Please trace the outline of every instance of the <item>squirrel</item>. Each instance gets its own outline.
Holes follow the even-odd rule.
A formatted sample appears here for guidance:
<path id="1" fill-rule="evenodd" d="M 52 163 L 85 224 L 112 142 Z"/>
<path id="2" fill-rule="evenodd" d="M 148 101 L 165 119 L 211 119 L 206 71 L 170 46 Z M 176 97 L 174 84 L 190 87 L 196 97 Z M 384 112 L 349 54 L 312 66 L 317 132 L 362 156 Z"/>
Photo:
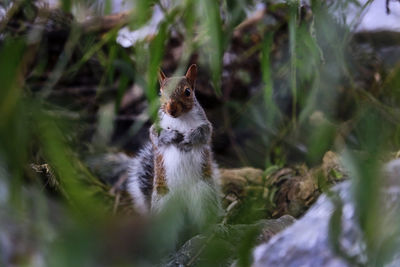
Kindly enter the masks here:
<path id="1" fill-rule="evenodd" d="M 141 214 L 160 213 L 171 199 L 179 201 L 187 214 L 197 224 L 205 224 L 210 216 L 218 217 L 220 211 L 218 169 L 213 157 L 211 146 L 212 125 L 208 120 L 204 111 L 198 102 L 195 95 L 195 85 L 197 74 L 197 66 L 194 64 L 189 67 L 185 76 L 169 78 L 159 69 L 158 79 L 160 84 L 160 107 L 158 113 L 158 122 L 151 126 L 149 132 L 150 141 L 143 147 L 133 161 L 129 174 L 128 183 L 128 191 L 133 199 L 135 209 Z"/>

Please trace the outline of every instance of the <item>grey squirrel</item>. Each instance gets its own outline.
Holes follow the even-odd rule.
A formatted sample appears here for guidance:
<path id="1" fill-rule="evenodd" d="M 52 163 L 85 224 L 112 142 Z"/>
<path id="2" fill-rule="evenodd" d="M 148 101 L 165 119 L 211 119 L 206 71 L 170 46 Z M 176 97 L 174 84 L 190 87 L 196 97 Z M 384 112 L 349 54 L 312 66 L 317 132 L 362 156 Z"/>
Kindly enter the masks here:
<path id="1" fill-rule="evenodd" d="M 185 76 L 168 78 L 160 69 L 158 78 L 160 85 L 160 108 L 158 112 L 158 124 L 152 124 L 149 133 L 150 141 L 144 146 L 134 160 L 129 173 L 128 184 L 128 191 L 133 199 L 135 209 L 142 214 L 156 213 L 161 212 L 172 199 L 177 200 L 184 208 L 186 215 L 199 225 L 207 222 L 209 216 L 214 216 L 220 214 L 219 187 L 218 179 L 219 175 L 217 166 L 214 161 L 211 146 L 212 125 L 208 120 L 204 111 L 198 102 L 195 95 L 195 84 L 197 73 L 197 66 L 193 64 L 189 68 Z"/>

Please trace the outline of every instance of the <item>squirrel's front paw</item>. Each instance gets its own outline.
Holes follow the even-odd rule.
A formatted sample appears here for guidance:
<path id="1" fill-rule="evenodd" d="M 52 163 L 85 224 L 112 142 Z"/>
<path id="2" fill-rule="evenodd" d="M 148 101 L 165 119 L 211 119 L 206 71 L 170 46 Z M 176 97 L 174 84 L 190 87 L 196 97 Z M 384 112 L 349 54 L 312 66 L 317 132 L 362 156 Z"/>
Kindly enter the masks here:
<path id="1" fill-rule="evenodd" d="M 174 143 L 178 143 L 182 142 L 183 138 L 184 140 L 184 135 L 179 132 L 175 130 L 171 130 L 173 131 L 173 137 L 172 142 Z"/>
<path id="2" fill-rule="evenodd" d="M 183 139 L 183 135 L 179 132 L 175 130 L 171 130 L 167 129 L 169 130 L 162 130 L 159 136 L 159 141 L 163 144 L 180 143 Z"/>
<path id="3" fill-rule="evenodd" d="M 178 144 L 178 148 L 183 151 L 187 152 L 191 150 L 192 146 L 190 143 L 184 142 L 182 142 Z"/>
<path id="4" fill-rule="evenodd" d="M 193 145 L 190 139 L 186 136 L 185 136 L 182 141 L 178 144 L 178 147 L 181 151 L 182 150 L 186 152 L 190 150 L 193 146 Z"/>

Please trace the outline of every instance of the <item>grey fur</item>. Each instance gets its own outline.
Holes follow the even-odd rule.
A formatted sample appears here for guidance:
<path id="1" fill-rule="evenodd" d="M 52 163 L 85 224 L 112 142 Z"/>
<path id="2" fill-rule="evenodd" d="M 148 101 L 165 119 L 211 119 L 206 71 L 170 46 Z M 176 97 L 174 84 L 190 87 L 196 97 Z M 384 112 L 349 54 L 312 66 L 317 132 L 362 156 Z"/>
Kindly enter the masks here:
<path id="1" fill-rule="evenodd" d="M 145 200 L 146 207 L 150 209 L 151 196 L 153 188 L 154 166 L 154 159 L 153 150 L 151 142 L 147 142 L 135 158 L 131 167 L 129 174 L 130 177 L 136 177 L 135 181 L 129 180 L 128 188 L 132 186 L 138 186 L 142 195 Z"/>
<path id="2" fill-rule="evenodd" d="M 143 198 L 145 203 L 146 209 L 150 209 L 150 206 L 153 188 L 154 170 L 154 157 L 153 144 L 158 147 L 164 145 L 175 143 L 177 144 L 183 140 L 183 135 L 175 130 L 166 130 L 162 129 L 158 137 L 155 127 L 153 123 L 149 131 L 151 142 L 147 142 L 143 148 L 139 152 L 137 156 L 133 161 L 133 163 L 130 169 L 129 176 L 131 177 L 128 187 L 139 187 L 141 196 L 139 196 L 132 194 L 133 198 Z M 144 208 L 142 207 L 137 207 L 139 210 Z"/>
<path id="3" fill-rule="evenodd" d="M 158 140 L 159 145 L 177 144 L 181 142 L 184 138 L 183 134 L 175 130 L 162 130 L 160 133 Z"/>
<path id="4" fill-rule="evenodd" d="M 211 147 L 212 124 L 208 121 L 204 111 L 196 99 L 191 111 L 183 114 L 178 118 L 173 118 L 168 115 L 160 108 L 158 115 L 159 117 L 161 130 L 157 129 L 157 125 L 152 125 L 149 132 L 150 142 L 143 148 L 135 159 L 129 177 L 128 190 L 133 198 L 136 209 L 142 213 L 147 213 L 151 211 L 157 212 L 163 208 L 164 201 L 173 198 L 182 198 L 183 205 L 191 205 L 190 212 L 191 216 L 200 222 L 204 222 L 207 214 L 219 210 L 219 185 L 215 178 L 218 177 L 218 169 L 213 159 Z M 213 179 L 209 180 L 200 180 L 194 183 L 192 188 L 194 192 L 190 193 L 184 187 L 180 188 L 176 183 L 172 182 L 173 195 L 159 195 L 154 188 L 154 168 L 155 150 L 164 151 L 168 150 L 170 145 L 174 146 L 183 152 L 198 151 L 199 156 L 203 158 L 202 165 L 206 159 L 202 149 L 198 150 L 198 148 L 203 148 L 208 151 L 207 156 L 211 157 L 212 172 Z M 193 128 L 187 126 L 187 120 L 195 122 Z M 163 159 L 169 161 L 174 160 L 174 158 L 170 157 Z M 195 204 L 190 200 L 197 199 L 200 201 Z M 198 206 L 201 211 L 197 209 L 192 209 L 193 205 Z M 187 168 L 187 162 L 182 165 L 182 168 Z M 197 164 L 195 168 L 202 169 Z M 174 177 L 170 182 L 176 180 Z M 194 156 L 189 153 L 189 157 Z M 172 165 L 166 165 L 165 168 Z"/>
<path id="5" fill-rule="evenodd" d="M 127 172 L 128 168 L 132 165 L 134 160 L 126 154 L 122 153 L 113 154 L 112 152 L 107 154 L 96 155 L 94 156 L 92 155 L 86 158 L 85 161 L 92 172 L 93 172 L 103 181 L 108 184 L 115 185 L 121 177 Z M 123 183 L 119 189 L 124 190 L 126 189 L 126 183 Z"/>
<path id="6" fill-rule="evenodd" d="M 175 130 L 165 129 L 161 129 L 160 134 L 158 135 L 154 124 L 153 124 L 150 129 L 150 138 L 153 143 L 156 147 L 162 146 L 163 145 L 176 144 L 180 143 L 183 139 L 184 135 Z"/>
<path id="7" fill-rule="evenodd" d="M 187 151 L 191 149 L 191 147 L 198 145 L 202 145 L 210 143 L 211 139 L 211 133 L 212 129 L 210 123 L 206 123 L 191 131 L 185 135 L 183 141 L 177 145 L 179 148 L 185 151 Z"/>

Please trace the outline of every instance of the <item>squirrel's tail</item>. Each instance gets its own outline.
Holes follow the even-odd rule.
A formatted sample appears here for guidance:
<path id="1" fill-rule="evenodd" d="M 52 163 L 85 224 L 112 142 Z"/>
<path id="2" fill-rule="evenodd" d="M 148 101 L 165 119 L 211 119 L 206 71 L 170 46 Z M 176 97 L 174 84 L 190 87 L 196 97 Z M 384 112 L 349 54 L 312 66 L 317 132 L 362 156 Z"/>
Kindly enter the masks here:
<path id="1" fill-rule="evenodd" d="M 89 157 L 85 160 L 90 170 L 100 178 L 104 182 L 113 186 L 115 186 L 119 189 L 126 189 L 126 182 L 129 168 L 132 164 L 134 159 L 123 153 L 109 153 L 105 154 L 94 156 Z"/>

